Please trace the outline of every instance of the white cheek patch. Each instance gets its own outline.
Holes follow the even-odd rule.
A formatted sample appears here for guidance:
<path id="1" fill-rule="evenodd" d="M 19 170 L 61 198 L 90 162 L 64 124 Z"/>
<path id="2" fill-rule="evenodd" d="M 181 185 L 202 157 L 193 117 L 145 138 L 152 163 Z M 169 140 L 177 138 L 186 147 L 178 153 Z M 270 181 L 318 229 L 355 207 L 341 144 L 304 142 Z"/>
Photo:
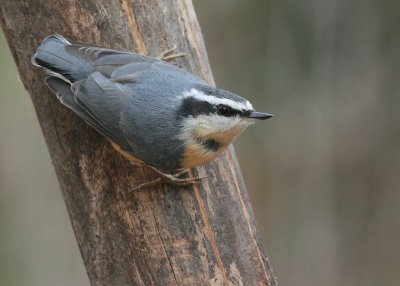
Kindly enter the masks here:
<path id="1" fill-rule="evenodd" d="M 207 138 L 217 139 L 218 142 L 224 144 L 229 144 L 249 126 L 254 123 L 252 120 L 243 119 L 238 116 L 232 117 L 227 117 L 216 115 L 200 115 L 196 117 L 189 117 L 184 120 L 182 130 L 179 139 L 180 139 L 186 142 L 191 142 L 194 138 L 198 138 L 209 139 Z"/>
<path id="2" fill-rule="evenodd" d="M 201 115 L 197 116 L 197 123 L 201 130 L 203 130 L 207 132 L 208 133 L 221 133 L 226 132 L 240 124 L 241 119 L 237 116 L 233 117 L 228 117 L 216 115 L 212 114 L 213 115 Z"/>
<path id="3" fill-rule="evenodd" d="M 194 88 L 190 89 L 192 90 L 183 93 L 184 98 L 188 97 L 192 97 L 200 101 L 205 101 L 210 103 L 211 104 L 216 105 L 223 104 L 232 107 L 233 109 L 240 110 L 253 110 L 253 108 L 250 102 L 246 100 L 244 103 L 242 102 L 233 101 L 233 100 L 226 98 L 221 98 L 211 95 L 207 95 L 200 91 Z"/>

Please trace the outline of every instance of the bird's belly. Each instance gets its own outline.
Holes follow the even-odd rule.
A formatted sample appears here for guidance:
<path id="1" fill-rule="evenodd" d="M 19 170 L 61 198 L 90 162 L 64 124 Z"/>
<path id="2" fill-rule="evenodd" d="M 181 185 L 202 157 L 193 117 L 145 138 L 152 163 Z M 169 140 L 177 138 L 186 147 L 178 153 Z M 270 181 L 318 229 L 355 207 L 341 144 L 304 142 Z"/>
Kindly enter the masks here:
<path id="1" fill-rule="evenodd" d="M 180 163 L 180 168 L 188 169 L 196 167 L 209 162 L 213 160 L 220 155 L 225 148 L 220 148 L 215 151 L 207 149 L 203 146 L 199 144 L 192 144 L 187 147 L 181 165 Z M 142 166 L 147 164 L 146 162 L 136 157 L 121 149 L 121 147 L 113 142 L 110 141 L 113 147 L 121 154 L 131 162 L 136 165 Z"/>

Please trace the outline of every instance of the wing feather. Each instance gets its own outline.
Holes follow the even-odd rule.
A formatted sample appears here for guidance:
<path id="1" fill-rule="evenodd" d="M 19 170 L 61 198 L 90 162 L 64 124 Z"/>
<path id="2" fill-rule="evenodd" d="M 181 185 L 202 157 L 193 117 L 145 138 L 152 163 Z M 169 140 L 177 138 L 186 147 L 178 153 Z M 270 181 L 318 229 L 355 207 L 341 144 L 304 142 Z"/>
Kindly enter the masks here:
<path id="1" fill-rule="evenodd" d="M 103 125 L 114 138 L 118 138 L 119 141 L 123 140 L 123 135 L 119 124 L 120 118 L 120 114 L 122 110 L 124 98 L 125 97 L 124 92 L 125 87 L 117 83 L 111 81 L 99 72 L 95 72 L 89 76 L 86 80 L 80 82 L 72 85 L 72 90 L 75 96 L 75 100 L 79 106 L 85 109 L 95 117 L 97 121 Z"/>
<path id="2" fill-rule="evenodd" d="M 115 137 L 98 119 L 95 115 L 82 104 L 80 104 L 77 102 L 70 85 L 61 79 L 57 77 L 50 76 L 45 79 L 47 85 L 52 92 L 56 94 L 61 103 L 69 108 L 73 111 L 88 124 L 106 137 L 117 142 L 119 141 Z"/>

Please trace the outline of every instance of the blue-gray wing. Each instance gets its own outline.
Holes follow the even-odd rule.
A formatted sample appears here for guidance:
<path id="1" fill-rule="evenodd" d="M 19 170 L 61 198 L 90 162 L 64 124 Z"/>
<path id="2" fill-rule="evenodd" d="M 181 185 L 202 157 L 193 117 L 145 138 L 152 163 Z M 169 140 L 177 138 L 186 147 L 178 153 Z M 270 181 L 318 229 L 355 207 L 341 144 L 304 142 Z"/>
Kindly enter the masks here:
<path id="1" fill-rule="evenodd" d="M 71 88 L 74 95 L 75 101 L 78 105 L 86 110 L 88 114 L 96 120 L 108 133 L 112 134 L 113 138 L 120 140 L 122 136 L 119 126 L 119 117 L 122 110 L 124 97 L 124 86 L 113 82 L 99 72 L 94 72 L 86 79 L 72 84 Z"/>
<path id="2" fill-rule="evenodd" d="M 35 66 L 39 66 L 45 69 L 48 74 L 59 77 L 71 83 L 85 79 L 93 72 L 98 71 L 109 78 L 112 72 L 122 66 L 131 63 L 135 63 L 146 62 L 150 63 L 155 62 L 160 62 L 160 59 L 136 54 L 129 52 L 115 50 L 78 43 L 73 43 L 67 40 L 60 35 L 55 34 L 45 38 L 40 46 L 32 58 L 32 62 Z"/>
<path id="3" fill-rule="evenodd" d="M 82 44 L 70 44 L 72 45 L 65 46 L 65 50 L 71 55 L 82 60 L 89 62 L 92 66 L 94 71 L 98 71 L 107 77 L 110 77 L 113 71 L 125 65 L 133 63 L 147 63 L 160 62 L 160 58 L 151 57 L 137 54 L 129 52 L 119 51 L 116 50 Z"/>
<path id="4" fill-rule="evenodd" d="M 113 83 L 99 72 L 95 72 L 86 79 L 70 85 L 61 79 L 54 77 L 49 77 L 45 80 L 48 86 L 57 96 L 61 102 L 72 110 L 87 123 L 94 128 L 100 133 L 110 140 L 116 143 L 123 148 L 128 145 L 119 126 L 120 116 L 122 109 L 124 97 L 124 87 L 117 83 Z"/>
<path id="5" fill-rule="evenodd" d="M 123 65 L 112 72 L 110 78 L 98 71 L 93 72 L 85 79 L 70 84 L 57 77 L 48 77 L 47 82 L 49 87 L 58 97 L 62 103 L 71 109 L 86 122 L 107 138 L 120 146 L 123 150 L 133 154 L 140 158 L 146 158 L 150 156 L 145 152 L 149 145 L 157 145 L 159 150 L 165 150 L 165 161 L 169 162 L 171 157 L 177 158 L 177 155 L 170 156 L 167 151 L 172 146 L 177 146 L 176 136 L 171 136 L 170 131 L 177 124 L 174 110 L 180 104 L 176 95 L 181 93 L 185 89 L 189 89 L 183 83 L 189 84 L 193 81 L 202 82 L 199 78 L 179 68 L 160 62 L 138 62 Z M 161 155 L 157 155 L 158 157 L 148 161 L 154 164 L 159 161 Z M 161 115 L 163 119 L 158 124 L 154 124 Z M 178 149 L 173 152 L 181 153 Z M 161 141 L 157 139 L 165 138 Z"/>

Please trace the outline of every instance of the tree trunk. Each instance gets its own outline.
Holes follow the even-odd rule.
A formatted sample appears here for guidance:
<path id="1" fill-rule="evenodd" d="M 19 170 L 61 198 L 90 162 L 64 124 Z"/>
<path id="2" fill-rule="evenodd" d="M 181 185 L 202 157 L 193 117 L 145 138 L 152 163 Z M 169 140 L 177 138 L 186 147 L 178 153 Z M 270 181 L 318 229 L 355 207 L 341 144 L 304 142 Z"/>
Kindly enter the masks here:
<path id="1" fill-rule="evenodd" d="M 191 174 L 209 177 L 199 185 L 179 189 L 171 186 L 161 186 L 133 192 L 128 191 L 139 183 L 154 178 L 154 173 L 145 168 L 135 167 L 113 150 L 109 143 L 59 102 L 43 84 L 43 73 L 31 65 L 30 58 L 44 37 L 57 32 L 69 39 L 119 49 L 131 50 L 143 54 L 155 55 L 177 44 L 178 51 L 186 53 L 186 57 L 177 60 L 177 64 L 199 75 L 213 85 L 213 80 L 200 30 L 192 4 L 190 0 L 134 0 L 67 0 L 1 0 L 0 20 L 25 87 L 30 93 L 52 159 L 91 284 L 98 285 L 276 285 L 271 269 L 259 239 L 253 213 L 234 152 L 232 147 L 218 159 L 206 166 L 195 169 Z"/>

